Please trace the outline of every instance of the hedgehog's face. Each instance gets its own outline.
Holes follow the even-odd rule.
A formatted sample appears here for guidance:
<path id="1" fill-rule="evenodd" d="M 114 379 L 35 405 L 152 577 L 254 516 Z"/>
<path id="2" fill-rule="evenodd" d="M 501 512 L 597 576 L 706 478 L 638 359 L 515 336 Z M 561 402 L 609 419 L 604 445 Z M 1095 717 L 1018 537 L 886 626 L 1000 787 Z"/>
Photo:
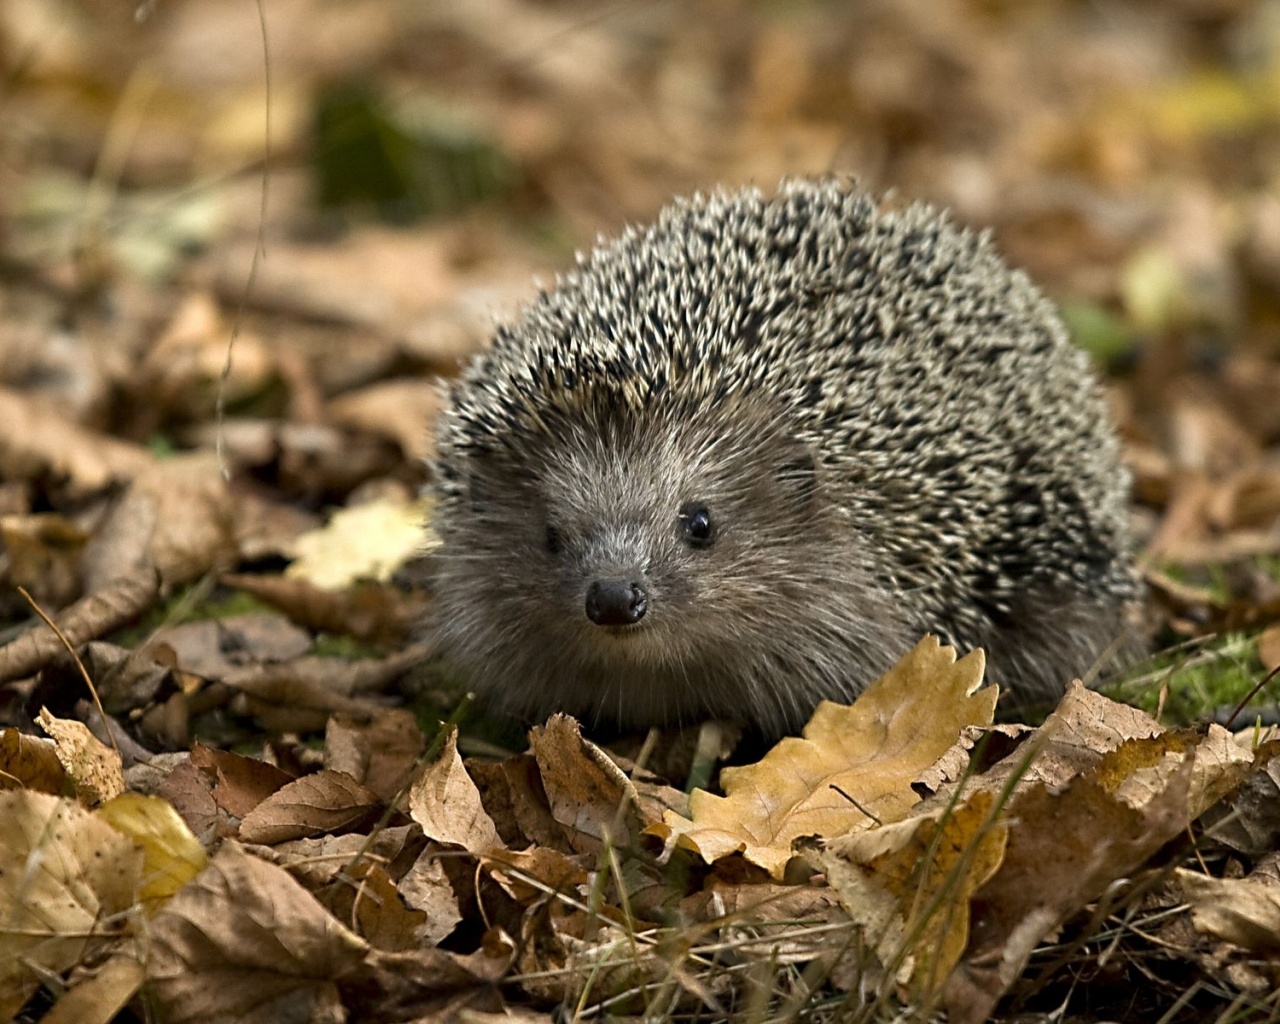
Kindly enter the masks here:
<path id="1" fill-rule="evenodd" d="M 791 609 L 804 600 L 806 581 L 796 567 L 828 572 L 832 553 L 814 458 L 773 419 L 748 420 L 738 411 L 673 415 L 667 426 L 647 413 L 642 427 L 621 417 L 589 429 L 574 426 L 545 441 L 546 450 L 523 464 L 508 454 L 472 461 L 467 496 L 441 512 L 441 606 L 442 628 L 452 647 L 481 674 L 503 664 L 529 691 L 508 692 L 521 683 L 493 682 L 503 703 L 534 717 L 554 709 L 634 723 L 691 717 L 707 709 L 708 686 L 733 687 L 722 666 L 742 663 L 743 649 L 777 632 L 779 601 Z M 732 693 L 726 693 L 718 714 L 732 714 Z"/>

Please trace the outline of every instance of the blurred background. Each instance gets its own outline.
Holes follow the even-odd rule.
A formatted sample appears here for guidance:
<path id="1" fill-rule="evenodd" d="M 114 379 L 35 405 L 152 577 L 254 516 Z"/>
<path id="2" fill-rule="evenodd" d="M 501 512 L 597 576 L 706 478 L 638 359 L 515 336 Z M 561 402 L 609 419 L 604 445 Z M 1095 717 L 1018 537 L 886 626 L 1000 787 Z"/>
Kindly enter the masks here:
<path id="1" fill-rule="evenodd" d="M 0 512 L 74 508 L 94 487 L 73 472 L 33 471 L 20 420 L 39 408 L 77 427 L 71 447 L 99 435 L 164 454 L 212 448 L 219 432 L 212 419 L 233 333 L 234 357 L 225 371 L 224 457 L 234 478 L 314 511 L 388 480 L 410 492 L 422 483 L 436 393 L 432 380 L 484 343 L 491 324 L 597 237 L 650 216 L 674 193 L 826 172 L 853 174 L 873 192 L 946 204 L 960 221 L 983 228 L 1057 300 L 1073 334 L 1106 374 L 1135 477 L 1135 522 L 1152 575 L 1153 611 L 1162 644 L 1207 641 L 1195 654 L 1240 683 L 1280 665 L 1280 530 L 1280 3 L 1275 0 L 693 0 L 610 3 L 544 0 L 5 0 L 0 9 L 0 384 L 13 398 L 0 451 Z M 1215 684 L 1184 670 L 1191 689 Z"/>

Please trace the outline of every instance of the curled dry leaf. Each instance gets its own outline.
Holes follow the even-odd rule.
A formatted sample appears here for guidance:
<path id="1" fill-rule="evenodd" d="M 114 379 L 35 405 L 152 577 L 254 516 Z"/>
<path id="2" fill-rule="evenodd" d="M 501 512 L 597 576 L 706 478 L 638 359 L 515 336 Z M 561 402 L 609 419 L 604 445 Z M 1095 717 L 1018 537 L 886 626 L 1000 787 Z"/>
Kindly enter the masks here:
<path id="1" fill-rule="evenodd" d="M 123 913 L 135 903 L 143 858 L 132 842 L 101 819 L 68 800 L 45 794 L 19 790 L 0 793 L 0 924 L 0 1019 L 8 1019 L 18 1010 L 48 973 L 59 974 L 81 961 L 95 938 L 120 934 L 124 924 Z"/>
<path id="2" fill-rule="evenodd" d="M 323 770 L 290 782 L 263 800 L 241 820 L 239 837 L 246 842 L 270 844 L 329 833 L 356 831 L 373 823 L 382 811 L 382 802 L 375 794 L 345 773 Z"/>
<path id="3" fill-rule="evenodd" d="M 668 812 L 662 824 L 647 831 L 699 853 L 707 863 L 737 852 L 780 879 L 791 856 L 793 839 L 806 835 L 835 836 L 901 819 L 920 799 L 911 784 L 955 743 L 963 728 L 992 722 L 997 693 L 993 686 L 980 691 L 985 658 L 979 650 L 956 662 L 955 651 L 929 636 L 849 707 L 823 702 L 804 731 L 804 739 L 784 738 L 759 764 L 722 771 L 723 798 L 697 789 L 690 795 L 690 819 Z"/>
<path id="4" fill-rule="evenodd" d="M 582 736 L 580 725 L 568 715 L 553 715 L 544 726 L 530 731 L 530 749 L 537 762 L 552 815 L 562 827 L 571 847 L 578 852 L 597 853 L 606 839 L 616 845 L 626 846 L 647 827 L 660 825 L 661 815 L 674 805 L 683 803 L 681 795 L 668 787 L 648 784 L 637 785 L 605 751 Z"/>
<path id="5" fill-rule="evenodd" d="M 479 792 L 464 767 L 457 750 L 457 728 L 453 727 L 446 739 L 438 756 L 425 766 L 421 775 L 409 792 L 409 813 L 422 827 L 429 839 L 458 846 L 476 855 L 485 854 L 504 845 L 492 820 L 482 805 Z"/>
<path id="6" fill-rule="evenodd" d="M 23 788 L 53 794 L 61 793 L 67 777 L 53 741 L 40 737 L 26 735 L 11 727 L 0 732 L 0 790 Z"/>
<path id="7" fill-rule="evenodd" d="M 1179 769 L 1149 801 L 1136 809 L 1087 776 L 1075 779 L 1064 789 L 1039 784 L 1018 794 L 1008 805 L 1009 833 L 1004 859 L 995 874 L 975 893 L 971 901 L 971 940 L 962 960 L 945 984 L 944 995 L 949 1020 L 958 1024 L 978 1024 L 988 1018 L 997 1001 L 1023 970 L 1035 946 L 1070 914 L 1098 896 L 1109 884 L 1139 868 L 1154 852 L 1189 825 L 1188 800 L 1195 751 L 1183 756 Z"/>
<path id="8" fill-rule="evenodd" d="M 1185 869 L 1177 869 L 1174 875 L 1192 909 L 1192 921 L 1197 931 L 1251 951 L 1273 957 L 1280 953 L 1280 881 L 1259 872 L 1244 878 L 1224 879 L 1211 877 Z"/>
<path id="9" fill-rule="evenodd" d="M 969 899 L 995 872 L 1004 855 L 1008 826 L 996 820 L 994 795 L 980 790 L 955 807 L 936 807 L 928 813 L 821 843 L 812 856 L 877 955 L 880 967 L 926 1002 L 949 975 L 965 949 L 969 936 Z"/>
<path id="10" fill-rule="evenodd" d="M 218 852 L 207 867 L 166 905 L 153 921 L 153 940 L 146 967 L 151 990 L 164 1019 L 174 1024 L 243 1024 L 271 1024 L 283 1020 L 342 1019 L 336 981 L 363 962 L 369 946 L 337 921 L 284 870 L 252 856 L 232 842 Z"/>
<path id="11" fill-rule="evenodd" d="M 43 707 L 35 720 L 54 740 L 56 753 L 67 775 L 73 782 L 78 797 L 89 806 L 100 804 L 124 792 L 125 788 L 123 765 L 120 754 L 97 739 L 82 722 L 56 718 Z"/>

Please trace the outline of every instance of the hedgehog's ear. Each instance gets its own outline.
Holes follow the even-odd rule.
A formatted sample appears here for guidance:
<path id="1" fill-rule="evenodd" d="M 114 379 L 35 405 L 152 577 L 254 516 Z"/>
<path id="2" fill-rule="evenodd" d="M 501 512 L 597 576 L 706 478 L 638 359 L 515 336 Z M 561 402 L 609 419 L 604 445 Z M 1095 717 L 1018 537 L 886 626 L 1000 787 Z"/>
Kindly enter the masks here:
<path id="1" fill-rule="evenodd" d="M 784 446 L 775 464 L 775 476 L 779 483 L 803 505 L 807 505 L 813 501 L 817 494 L 818 472 L 816 458 L 809 446 L 798 440 L 790 440 Z"/>

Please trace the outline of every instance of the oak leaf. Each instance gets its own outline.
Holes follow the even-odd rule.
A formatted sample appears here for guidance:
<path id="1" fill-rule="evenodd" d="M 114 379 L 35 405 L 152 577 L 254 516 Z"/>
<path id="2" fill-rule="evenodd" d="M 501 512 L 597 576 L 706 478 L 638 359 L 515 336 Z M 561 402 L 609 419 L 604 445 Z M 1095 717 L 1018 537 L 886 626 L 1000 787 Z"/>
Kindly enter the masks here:
<path id="1" fill-rule="evenodd" d="M 823 701 L 804 731 L 804 739 L 785 738 L 756 765 L 725 769 L 721 775 L 723 798 L 697 789 L 690 797 L 688 819 L 669 811 L 649 832 L 701 855 L 707 864 L 736 852 L 781 879 L 795 839 L 806 835 L 835 836 L 899 820 L 921 799 L 911 784 L 953 746 L 964 727 L 992 723 L 997 692 L 993 686 L 980 690 L 985 656 L 977 650 L 957 662 L 954 649 L 929 636 L 883 677 L 874 683 L 849 707 Z"/>

